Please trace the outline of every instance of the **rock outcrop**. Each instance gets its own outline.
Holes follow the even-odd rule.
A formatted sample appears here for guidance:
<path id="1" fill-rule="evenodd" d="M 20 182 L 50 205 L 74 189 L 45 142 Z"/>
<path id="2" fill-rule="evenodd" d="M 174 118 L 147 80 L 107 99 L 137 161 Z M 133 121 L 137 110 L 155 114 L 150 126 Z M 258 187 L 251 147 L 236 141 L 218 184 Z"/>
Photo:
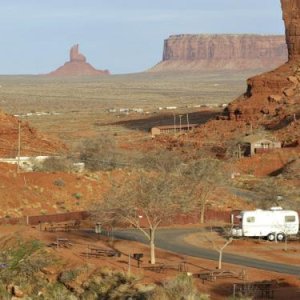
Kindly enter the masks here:
<path id="1" fill-rule="evenodd" d="M 256 125 L 263 125 L 275 130 L 286 143 L 295 144 L 300 144 L 300 54 L 300 0 L 281 0 L 283 12 L 283 17 L 286 29 L 286 39 L 288 51 L 288 62 L 274 70 L 248 79 L 248 87 L 246 93 L 228 105 L 227 113 L 230 119 L 238 119 Z"/>
<path id="2" fill-rule="evenodd" d="M 50 76 L 56 77 L 65 76 L 91 76 L 108 75 L 111 73 L 107 70 L 98 70 L 96 69 L 86 61 L 86 57 L 84 55 L 79 52 L 79 45 L 77 44 L 70 48 L 70 61 L 67 62 L 56 70 L 48 74 Z"/>
<path id="3" fill-rule="evenodd" d="M 153 72 L 162 71 L 200 70 L 234 70 L 257 69 L 270 70 L 287 61 L 288 54 L 284 36 L 276 35 L 236 35 L 230 34 L 208 35 L 203 34 L 199 35 L 184 34 L 182 35 L 173 35 L 164 41 L 164 45 L 163 58 L 161 62 L 149 70 Z"/>
<path id="4" fill-rule="evenodd" d="M 38 132 L 27 123 L 29 122 L 20 122 L 16 117 L 12 116 L 0 111 L 0 125 L 1 123 L 0 133 L 1 137 L 0 142 L 0 158 L 15 158 L 18 154 L 18 147 L 19 133 L 20 135 L 20 155 L 23 156 L 54 155 L 58 155 L 61 153 L 65 153 L 66 149 L 65 145 L 61 142 L 48 137 Z"/>
<path id="5" fill-rule="evenodd" d="M 298 0 L 281 0 L 281 2 L 283 13 L 283 18 L 285 23 L 286 33 L 286 38 L 288 49 L 289 56 L 289 60 L 299 59 L 300 57 L 300 1 Z"/>

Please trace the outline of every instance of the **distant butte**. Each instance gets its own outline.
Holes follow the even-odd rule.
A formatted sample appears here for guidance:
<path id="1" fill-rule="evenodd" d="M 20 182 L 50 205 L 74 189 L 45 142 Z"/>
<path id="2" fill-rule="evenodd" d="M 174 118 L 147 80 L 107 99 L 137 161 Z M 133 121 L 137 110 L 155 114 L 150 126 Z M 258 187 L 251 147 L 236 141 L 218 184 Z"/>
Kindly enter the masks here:
<path id="1" fill-rule="evenodd" d="M 265 70 L 270 70 L 287 61 L 288 55 L 284 36 L 278 35 L 233 34 L 183 34 L 179 35 L 172 35 L 164 41 L 164 48 L 162 61 L 148 71 L 153 72 L 178 71 L 237 70 L 252 70 L 256 69 Z"/>
<path id="2" fill-rule="evenodd" d="M 72 46 L 70 50 L 70 61 L 66 62 L 65 64 L 54 71 L 48 74 L 48 75 L 53 77 L 84 76 L 91 76 L 108 75 L 111 73 L 107 70 L 98 70 L 96 69 L 86 61 L 86 57 L 82 54 L 79 51 L 79 44 L 75 44 L 77 45 Z"/>

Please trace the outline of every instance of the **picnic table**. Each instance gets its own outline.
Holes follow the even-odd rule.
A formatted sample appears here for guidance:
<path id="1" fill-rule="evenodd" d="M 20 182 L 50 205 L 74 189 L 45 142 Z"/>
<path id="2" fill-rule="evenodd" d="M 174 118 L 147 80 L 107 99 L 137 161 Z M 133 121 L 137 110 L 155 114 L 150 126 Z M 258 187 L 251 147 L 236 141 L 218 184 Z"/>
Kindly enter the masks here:
<path id="1" fill-rule="evenodd" d="M 55 242 L 53 242 L 47 246 L 59 248 L 69 248 L 73 246 L 73 245 L 70 241 L 69 239 L 65 238 L 57 238 Z"/>
<path id="2" fill-rule="evenodd" d="M 175 270 L 179 272 L 187 272 L 187 266 L 185 260 L 184 262 L 176 263 L 171 263 L 167 264 L 163 263 L 159 263 L 143 267 L 147 270 L 148 270 L 160 273 L 165 271 L 168 270 Z"/>
<path id="3" fill-rule="evenodd" d="M 64 231 L 67 232 L 73 230 L 79 230 L 80 228 L 80 221 L 78 220 L 74 221 L 76 222 L 68 223 L 62 223 L 52 224 L 52 223 L 47 226 L 46 225 L 44 230 L 50 232 Z"/>
<path id="4" fill-rule="evenodd" d="M 101 248 L 93 246 L 88 245 L 87 249 L 88 251 L 82 254 L 85 255 L 87 257 L 95 257 L 97 258 L 102 256 L 113 257 L 120 257 L 121 255 L 121 253 L 120 252 L 113 249 L 109 249 Z"/>
<path id="5" fill-rule="evenodd" d="M 244 279 L 245 277 L 245 272 L 243 271 L 239 273 L 233 271 L 227 270 L 209 270 L 209 271 L 198 273 L 193 274 L 193 277 L 201 279 L 204 284 L 205 280 L 210 281 L 216 281 L 217 278 L 237 278 Z"/>

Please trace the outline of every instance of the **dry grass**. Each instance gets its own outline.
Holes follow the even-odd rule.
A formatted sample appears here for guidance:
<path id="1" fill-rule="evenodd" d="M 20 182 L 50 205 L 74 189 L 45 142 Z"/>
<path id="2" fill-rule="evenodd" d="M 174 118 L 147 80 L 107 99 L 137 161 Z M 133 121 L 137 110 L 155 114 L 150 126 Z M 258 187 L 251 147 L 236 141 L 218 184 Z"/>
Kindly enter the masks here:
<path id="1" fill-rule="evenodd" d="M 245 79 L 255 72 L 244 73 L 239 72 L 231 73 L 226 72 L 212 73 L 168 73 L 152 74 L 146 73 L 123 75 L 116 75 L 94 78 L 51 78 L 40 76 L 0 76 L 0 104 L 2 109 L 8 113 L 22 115 L 32 112 L 47 112 L 51 114 L 40 116 L 33 115 L 24 117 L 35 127 L 40 130 L 57 136 L 67 143 L 72 143 L 74 140 L 101 134 L 109 128 L 103 125 L 134 118 L 148 118 L 161 112 L 157 107 L 176 106 L 181 108 L 174 113 L 189 112 L 197 110 L 196 105 L 227 103 L 245 91 Z M 129 116 L 107 113 L 107 108 L 125 108 L 141 108 L 150 113 L 146 115 L 138 114 Z M 128 136 L 133 129 L 120 125 L 110 126 L 109 130 L 111 135 Z"/>

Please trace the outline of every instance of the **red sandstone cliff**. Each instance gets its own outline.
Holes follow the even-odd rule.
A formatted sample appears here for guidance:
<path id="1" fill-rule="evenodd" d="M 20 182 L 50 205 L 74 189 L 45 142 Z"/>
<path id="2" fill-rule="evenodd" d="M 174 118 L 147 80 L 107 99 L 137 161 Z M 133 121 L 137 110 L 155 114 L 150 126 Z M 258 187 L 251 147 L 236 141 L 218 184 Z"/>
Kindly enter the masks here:
<path id="1" fill-rule="evenodd" d="M 170 36 L 164 43 L 163 60 L 158 64 L 149 70 L 154 72 L 159 71 L 197 70 L 232 70 L 255 69 L 260 69 L 269 70 L 278 66 L 287 61 L 287 49 L 284 36 L 250 35 L 234 35 L 230 34 L 216 35 L 198 35 L 184 34 Z"/>
<path id="2" fill-rule="evenodd" d="M 300 0 L 281 0 L 283 15 L 286 31 L 286 39 L 288 50 L 288 62 L 274 70 L 248 79 L 248 87 L 246 93 L 231 103 L 228 107 L 227 113 L 231 120 L 237 119 L 255 125 L 262 125 L 274 131 L 283 141 L 290 142 L 300 145 Z"/>
<path id="3" fill-rule="evenodd" d="M 110 74 L 108 70 L 98 70 L 96 69 L 88 63 L 86 62 L 86 58 L 83 54 L 79 53 L 79 46 L 78 44 L 73 46 L 70 50 L 70 61 L 67 62 L 56 70 L 48 74 L 50 76 L 56 77 L 63 76 L 89 76 L 108 75 Z"/>

